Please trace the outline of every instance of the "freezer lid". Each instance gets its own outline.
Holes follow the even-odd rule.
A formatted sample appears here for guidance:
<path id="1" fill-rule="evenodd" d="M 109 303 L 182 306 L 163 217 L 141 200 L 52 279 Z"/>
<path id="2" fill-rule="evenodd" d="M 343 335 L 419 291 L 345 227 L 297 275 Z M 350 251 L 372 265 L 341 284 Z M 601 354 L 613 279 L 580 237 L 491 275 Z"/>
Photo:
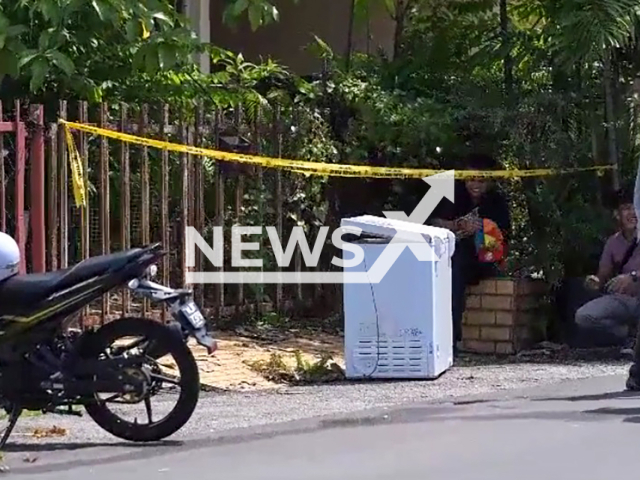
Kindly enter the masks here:
<path id="1" fill-rule="evenodd" d="M 455 250 L 455 235 L 450 230 L 432 226 L 388 218 L 369 215 L 357 216 L 359 217 L 345 218 L 341 220 L 341 227 L 347 229 L 355 227 L 362 230 L 362 234 L 384 238 L 390 240 L 397 235 L 410 241 L 411 238 L 402 234 L 411 233 L 413 234 L 418 233 L 431 245 L 436 249 L 439 259 L 446 253 L 442 250 L 446 248 L 448 256 L 452 256 Z"/>

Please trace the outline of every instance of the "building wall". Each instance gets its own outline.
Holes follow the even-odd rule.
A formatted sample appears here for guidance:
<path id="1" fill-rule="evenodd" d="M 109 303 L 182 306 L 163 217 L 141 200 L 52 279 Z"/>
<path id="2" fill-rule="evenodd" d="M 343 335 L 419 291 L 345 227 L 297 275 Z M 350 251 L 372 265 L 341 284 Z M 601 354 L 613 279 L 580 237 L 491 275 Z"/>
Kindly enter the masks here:
<path id="1" fill-rule="evenodd" d="M 211 16 L 210 12 L 211 0 L 176 0 L 176 9 L 181 13 L 186 14 L 190 20 L 192 28 L 194 28 L 200 40 L 205 43 L 211 42 L 211 21 L 210 23 Z M 200 65 L 201 72 L 209 73 L 210 69 L 210 63 L 208 55 L 202 54 L 196 59 Z"/>
<path id="2" fill-rule="evenodd" d="M 298 4 L 290 0 L 274 0 L 280 12 L 280 22 L 262 27 L 253 33 L 248 22 L 244 17 L 234 29 L 221 23 L 225 0 L 211 0 L 210 8 L 211 30 L 211 43 L 236 52 L 240 52 L 250 61 L 256 61 L 262 58 L 270 58 L 284 64 L 297 74 L 304 75 L 321 71 L 321 61 L 312 53 L 304 48 L 314 41 L 314 34 L 328 44 L 336 54 L 343 56 L 347 53 L 351 0 L 299 0 Z M 353 51 L 373 52 L 381 48 L 390 55 L 393 49 L 394 23 L 387 13 L 381 9 L 372 13 L 367 24 L 355 26 L 353 38 Z"/>

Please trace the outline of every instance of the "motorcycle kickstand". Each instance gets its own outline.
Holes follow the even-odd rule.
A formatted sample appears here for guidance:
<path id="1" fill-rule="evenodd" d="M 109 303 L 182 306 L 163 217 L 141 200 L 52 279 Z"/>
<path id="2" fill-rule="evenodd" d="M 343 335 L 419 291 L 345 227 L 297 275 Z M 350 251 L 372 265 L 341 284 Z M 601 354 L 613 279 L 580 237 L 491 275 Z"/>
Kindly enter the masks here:
<path id="1" fill-rule="evenodd" d="M 12 407 L 11 412 L 9 416 L 9 422 L 1 439 L 0 440 L 0 450 L 4 449 L 5 446 L 22 412 L 22 408 L 16 404 Z"/>

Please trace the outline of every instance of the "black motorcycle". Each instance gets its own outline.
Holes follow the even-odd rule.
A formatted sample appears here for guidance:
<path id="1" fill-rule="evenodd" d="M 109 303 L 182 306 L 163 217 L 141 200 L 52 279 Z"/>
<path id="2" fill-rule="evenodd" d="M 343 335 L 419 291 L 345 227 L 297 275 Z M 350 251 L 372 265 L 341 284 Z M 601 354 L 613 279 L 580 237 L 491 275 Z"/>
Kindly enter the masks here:
<path id="1" fill-rule="evenodd" d="M 87 413 L 101 428 L 122 439 L 137 442 L 157 441 L 172 435 L 188 422 L 196 407 L 200 390 L 199 371 L 194 357 L 186 342 L 191 335 L 212 354 L 217 344 L 207 333 L 205 320 L 189 290 L 175 290 L 152 282 L 158 260 L 166 254 L 158 243 L 150 246 L 90 258 L 70 268 L 45 273 L 17 275 L 0 282 L 0 406 L 9 416 L 9 423 L 0 441 L 0 449 L 4 447 L 23 410 L 51 413 L 82 415 L 73 406 L 83 406 Z M 167 303 L 174 321 L 167 325 L 150 319 L 123 316 L 96 329 L 75 332 L 68 327 L 83 307 L 111 291 L 125 286 L 152 301 Z M 175 407 L 163 418 L 154 422 L 150 399 L 159 393 L 163 384 L 180 390 Z M 109 404 L 144 404 L 149 424 L 126 421 L 110 410 Z M 174 365 L 170 375 L 158 361 L 168 355 L 173 357 Z M 124 343 L 133 337 L 139 337 L 135 341 Z M 180 378 L 173 374 L 177 368 Z"/>

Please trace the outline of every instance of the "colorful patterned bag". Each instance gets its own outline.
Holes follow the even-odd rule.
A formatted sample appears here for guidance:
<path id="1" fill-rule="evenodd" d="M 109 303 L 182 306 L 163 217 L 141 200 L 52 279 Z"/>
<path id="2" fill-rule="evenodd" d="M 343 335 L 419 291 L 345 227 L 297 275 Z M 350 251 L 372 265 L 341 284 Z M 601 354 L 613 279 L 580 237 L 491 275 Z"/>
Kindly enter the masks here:
<path id="1" fill-rule="evenodd" d="M 479 261 L 485 263 L 501 263 L 505 255 L 505 247 L 504 238 L 502 233 L 495 222 L 489 219 L 484 218 L 482 221 L 482 228 L 476 233 L 475 238 L 476 249 L 478 253 Z"/>

